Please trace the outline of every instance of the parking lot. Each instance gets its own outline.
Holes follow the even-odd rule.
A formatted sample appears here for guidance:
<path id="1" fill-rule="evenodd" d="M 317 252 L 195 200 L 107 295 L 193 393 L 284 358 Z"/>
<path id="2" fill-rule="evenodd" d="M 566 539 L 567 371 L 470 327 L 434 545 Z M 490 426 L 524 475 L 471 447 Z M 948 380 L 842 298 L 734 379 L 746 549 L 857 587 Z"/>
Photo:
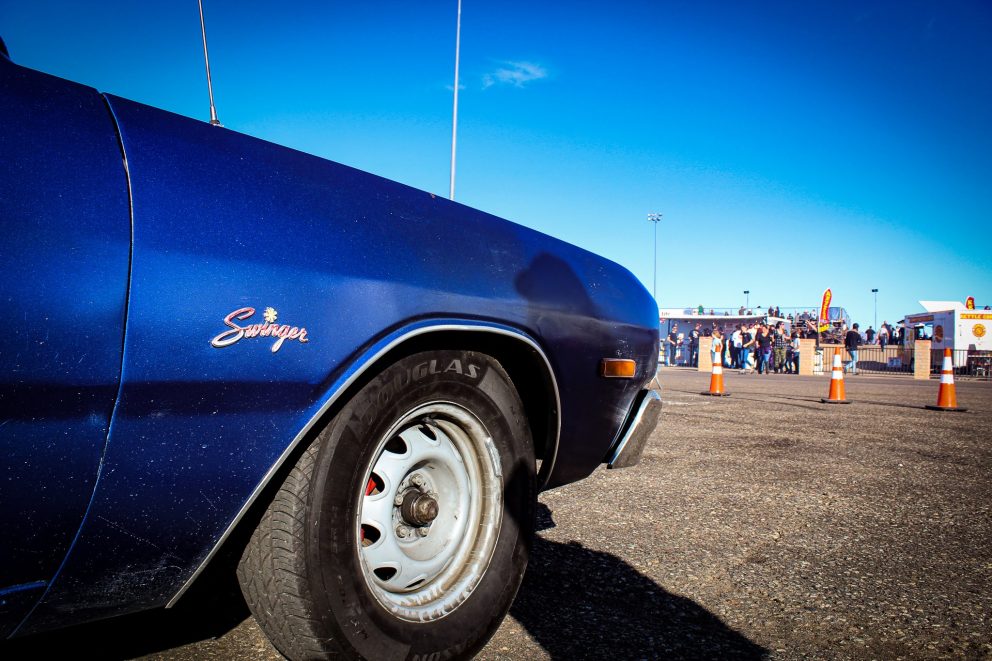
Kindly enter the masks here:
<path id="1" fill-rule="evenodd" d="M 510 618 L 483 654 L 483 658 L 712 658 L 768 656 L 775 658 L 992 658 L 992 558 L 991 543 L 992 387 L 983 383 L 957 383 L 959 405 L 970 408 L 967 413 L 938 413 L 921 408 L 936 401 L 937 381 L 921 382 L 902 377 L 849 377 L 846 382 L 849 406 L 821 405 L 829 384 L 826 377 L 727 375 L 728 399 L 702 397 L 710 375 L 667 368 L 659 374 L 664 404 L 663 421 L 638 468 L 599 472 L 589 480 L 542 496 L 557 526 L 541 532 L 531 569 Z"/>
<path id="2" fill-rule="evenodd" d="M 828 378 L 727 374 L 728 399 L 702 397 L 710 375 L 671 367 L 659 372 L 664 414 L 639 467 L 617 471 L 599 470 L 586 481 L 541 495 L 538 533 L 530 568 L 510 615 L 479 657 L 483 659 L 838 658 L 992 658 L 992 486 L 992 383 L 958 383 L 958 401 L 967 413 L 939 413 L 922 409 L 936 401 L 937 381 L 921 382 L 905 377 L 850 376 L 846 381 L 849 406 L 823 406 Z M 108 656 L 168 659 L 279 659 L 250 618 L 240 611 L 190 621 L 173 616 L 75 634 L 74 644 L 94 645 Z M 38 655 L 38 642 L 26 649 Z"/>

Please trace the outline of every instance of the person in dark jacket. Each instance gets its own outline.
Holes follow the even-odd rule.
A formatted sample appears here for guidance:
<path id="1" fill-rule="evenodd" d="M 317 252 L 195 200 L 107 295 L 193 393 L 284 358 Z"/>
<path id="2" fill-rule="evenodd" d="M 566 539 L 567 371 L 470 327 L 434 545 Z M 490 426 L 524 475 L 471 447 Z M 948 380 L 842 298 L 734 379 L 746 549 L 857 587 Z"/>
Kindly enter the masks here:
<path id="1" fill-rule="evenodd" d="M 698 367 L 699 339 L 701 335 L 701 323 L 696 323 L 694 328 L 690 333 L 690 366 L 694 367 Z"/>
<path id="2" fill-rule="evenodd" d="M 678 324 L 673 324 L 670 332 L 665 340 L 665 362 L 666 366 L 673 366 L 675 363 L 675 357 L 678 344 Z"/>
<path id="3" fill-rule="evenodd" d="M 767 326 L 761 325 L 756 337 L 757 351 L 757 370 L 759 374 L 768 374 L 772 364 L 772 352 L 773 338 Z"/>
<path id="4" fill-rule="evenodd" d="M 857 375 L 858 350 L 862 342 L 858 323 L 854 323 L 852 329 L 848 331 L 845 337 L 845 347 L 852 358 L 845 367 L 845 371 L 849 371 L 853 374 Z"/>

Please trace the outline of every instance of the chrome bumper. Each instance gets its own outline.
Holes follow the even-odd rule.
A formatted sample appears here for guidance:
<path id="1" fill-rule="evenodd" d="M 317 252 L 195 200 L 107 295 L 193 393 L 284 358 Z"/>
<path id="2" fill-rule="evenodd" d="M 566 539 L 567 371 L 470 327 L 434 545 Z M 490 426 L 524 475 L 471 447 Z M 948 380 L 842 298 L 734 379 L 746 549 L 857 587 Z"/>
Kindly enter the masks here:
<path id="1" fill-rule="evenodd" d="M 623 468 L 635 465 L 639 462 L 650 435 L 657 425 L 662 406 L 660 396 L 655 390 L 642 390 L 632 408 L 633 414 L 629 419 L 627 426 L 616 443 L 608 454 L 605 462 L 609 469 Z"/>

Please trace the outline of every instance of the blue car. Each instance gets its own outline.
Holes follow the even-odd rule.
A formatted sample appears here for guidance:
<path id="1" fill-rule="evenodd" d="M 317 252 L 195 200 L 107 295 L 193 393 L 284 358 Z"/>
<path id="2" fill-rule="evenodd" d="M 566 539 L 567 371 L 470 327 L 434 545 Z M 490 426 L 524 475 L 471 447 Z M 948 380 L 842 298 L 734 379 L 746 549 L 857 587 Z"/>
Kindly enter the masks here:
<path id="1" fill-rule="evenodd" d="M 660 411 L 658 396 L 647 388 L 657 370 L 658 306 L 626 269 L 587 251 L 482 212 L 352 168 L 108 94 L 16 65 L 0 42 L 0 290 L 5 322 L 0 337 L 0 640 L 175 604 L 209 571 L 235 573 L 248 606 L 274 646 L 289 658 L 445 659 L 469 657 L 483 646 L 507 613 L 525 572 L 537 492 L 584 478 L 598 467 L 636 464 Z"/>

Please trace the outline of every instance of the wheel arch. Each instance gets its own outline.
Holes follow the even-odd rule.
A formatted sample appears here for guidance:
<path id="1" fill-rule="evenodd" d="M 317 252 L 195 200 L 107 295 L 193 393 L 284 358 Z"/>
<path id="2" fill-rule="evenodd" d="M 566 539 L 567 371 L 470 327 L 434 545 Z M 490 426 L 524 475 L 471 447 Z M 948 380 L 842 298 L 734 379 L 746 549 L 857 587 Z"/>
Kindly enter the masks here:
<path id="1" fill-rule="evenodd" d="M 382 356 L 368 372 L 372 374 L 401 358 L 419 352 L 446 349 L 473 351 L 486 354 L 496 359 L 507 373 L 522 399 L 534 443 L 535 455 L 540 467 L 538 482 L 539 487 L 545 483 L 556 457 L 560 430 L 560 402 L 557 382 L 549 360 L 540 347 L 529 337 L 510 332 L 494 332 L 490 329 L 473 329 L 441 329 L 411 337 Z"/>
<path id="2" fill-rule="evenodd" d="M 534 443 L 535 457 L 539 463 L 538 490 L 546 484 L 556 459 L 560 439 L 561 410 L 559 389 L 552 364 L 540 345 L 526 333 L 508 326 L 475 322 L 456 323 L 446 320 L 442 322 L 426 323 L 391 335 L 362 353 L 327 390 L 319 410 L 296 436 L 261 480 L 245 504 L 194 572 L 167 604 L 171 609 L 194 584 L 225 584 L 236 566 L 241 547 L 251 533 L 273 489 L 277 488 L 296 458 L 365 383 L 389 365 L 406 356 L 425 351 L 448 349 L 475 351 L 494 357 L 507 373 L 521 398 Z"/>

